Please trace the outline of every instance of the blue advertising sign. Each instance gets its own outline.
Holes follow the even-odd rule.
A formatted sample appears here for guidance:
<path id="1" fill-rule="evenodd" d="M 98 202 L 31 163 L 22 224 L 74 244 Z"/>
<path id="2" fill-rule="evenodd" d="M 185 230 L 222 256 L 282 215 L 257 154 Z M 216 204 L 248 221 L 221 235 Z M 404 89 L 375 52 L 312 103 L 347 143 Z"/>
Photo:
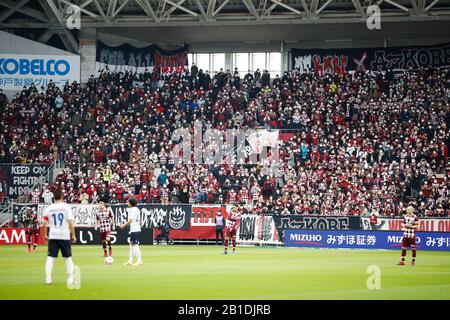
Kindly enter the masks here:
<path id="1" fill-rule="evenodd" d="M 375 231 L 337 230 L 285 230 L 285 247 L 330 248 L 372 249 L 400 249 L 403 236 L 403 232 L 399 231 Z M 450 251 L 450 233 L 432 232 L 418 232 L 416 238 L 416 245 L 419 250 L 442 251 Z"/>

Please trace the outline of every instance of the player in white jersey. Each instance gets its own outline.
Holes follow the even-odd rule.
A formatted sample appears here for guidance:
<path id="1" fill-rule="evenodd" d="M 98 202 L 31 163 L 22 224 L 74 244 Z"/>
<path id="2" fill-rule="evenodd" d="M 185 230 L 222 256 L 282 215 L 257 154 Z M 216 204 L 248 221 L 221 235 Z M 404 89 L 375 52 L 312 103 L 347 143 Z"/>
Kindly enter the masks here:
<path id="1" fill-rule="evenodd" d="M 128 201 L 128 218 L 127 222 L 121 225 L 120 228 L 123 229 L 128 225 L 130 225 L 130 247 L 129 260 L 123 264 L 125 265 L 143 265 L 142 264 L 141 252 L 139 246 L 139 239 L 141 231 L 141 222 L 140 211 L 137 207 L 137 200 L 132 196 Z M 137 263 L 133 264 L 133 259 L 135 255 L 137 258 Z"/>
<path id="2" fill-rule="evenodd" d="M 45 268 L 46 274 L 46 284 L 52 284 L 52 272 L 54 259 L 57 258 L 60 250 L 66 262 L 67 281 L 68 285 L 73 285 L 75 281 L 73 275 L 74 271 L 74 267 L 72 259 L 71 247 L 71 243 L 76 241 L 74 226 L 74 217 L 70 206 L 63 202 L 63 191 L 59 189 L 54 192 L 55 203 L 50 205 L 44 210 L 43 217 L 43 229 L 45 242 L 48 240 L 48 255 Z"/>

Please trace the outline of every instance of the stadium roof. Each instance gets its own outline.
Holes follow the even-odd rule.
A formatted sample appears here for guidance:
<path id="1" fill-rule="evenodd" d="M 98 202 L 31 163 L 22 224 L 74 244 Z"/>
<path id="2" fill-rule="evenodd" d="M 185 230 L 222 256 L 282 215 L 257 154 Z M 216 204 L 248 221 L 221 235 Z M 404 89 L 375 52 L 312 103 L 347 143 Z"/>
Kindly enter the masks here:
<path id="1" fill-rule="evenodd" d="M 411 30 L 421 31 L 424 23 L 450 23 L 450 0 L 15 0 L 0 0 L 0 29 L 20 29 L 27 33 L 29 29 L 44 30 L 36 40 L 44 43 L 57 33 L 68 50 L 77 52 L 78 44 L 73 33 L 66 28 L 71 6 L 76 6 L 80 11 L 81 28 L 96 28 L 100 31 L 143 38 L 146 34 L 155 33 L 155 27 L 164 34 L 165 27 L 192 28 L 208 26 L 212 37 L 217 36 L 221 26 L 234 27 L 245 26 L 262 28 L 266 31 L 269 26 L 275 30 L 282 27 L 287 28 L 291 25 L 308 25 L 319 30 L 345 30 L 351 31 L 351 25 L 356 23 L 363 24 L 367 18 L 367 7 L 375 4 L 379 6 L 383 23 L 410 23 Z M 431 27 L 438 32 L 443 32 L 446 28 L 443 24 L 442 27 Z M 135 28 L 130 35 L 129 28 Z M 235 35 L 239 37 L 239 30 Z M 389 29 L 395 30 L 396 26 Z"/>
<path id="2" fill-rule="evenodd" d="M 68 14 L 67 9 L 71 4 L 79 7 L 81 11 L 81 23 L 83 27 L 132 27 L 155 26 L 193 26 L 215 24 L 225 25 L 230 24 L 267 24 L 336 23 L 359 22 L 366 17 L 367 7 L 375 4 L 379 5 L 383 19 L 391 22 L 405 21 L 450 20 L 450 0 L 291 0 L 36 0 L 1 0 L 0 5 L 4 10 L 0 13 L 0 26 L 18 28 L 59 28 Z"/>

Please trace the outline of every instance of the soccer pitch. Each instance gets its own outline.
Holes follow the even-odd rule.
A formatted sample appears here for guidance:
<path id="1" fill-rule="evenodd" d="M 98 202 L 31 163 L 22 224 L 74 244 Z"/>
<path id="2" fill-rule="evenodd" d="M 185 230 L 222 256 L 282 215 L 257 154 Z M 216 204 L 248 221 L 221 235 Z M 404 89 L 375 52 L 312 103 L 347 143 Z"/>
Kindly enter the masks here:
<path id="1" fill-rule="evenodd" d="M 41 245 L 36 253 L 25 254 L 25 246 L 0 246 L 0 299 L 189 299 L 376 299 L 450 299 L 450 252 L 418 252 L 416 267 L 410 266 L 410 250 L 407 255 L 407 266 L 397 266 L 400 256 L 400 251 L 339 250 L 319 249 L 255 248 L 239 247 L 236 255 L 223 255 L 221 246 L 141 246 L 144 266 L 123 266 L 129 254 L 129 246 L 117 246 L 113 248 L 114 265 L 104 265 L 101 246 L 73 246 L 73 261 L 81 270 L 81 289 L 69 290 L 65 284 L 65 264 L 63 258 L 56 259 L 53 274 L 53 285 L 45 285 L 44 267 L 47 249 Z M 381 289 L 367 289 L 367 268 L 371 265 L 379 266 L 381 273 Z"/>

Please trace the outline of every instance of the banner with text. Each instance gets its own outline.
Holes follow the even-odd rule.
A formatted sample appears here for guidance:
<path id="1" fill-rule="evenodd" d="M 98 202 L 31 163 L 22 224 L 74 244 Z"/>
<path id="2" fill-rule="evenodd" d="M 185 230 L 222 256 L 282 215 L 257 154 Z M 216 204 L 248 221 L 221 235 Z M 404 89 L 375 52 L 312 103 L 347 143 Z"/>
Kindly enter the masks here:
<path id="1" fill-rule="evenodd" d="M 331 230 L 335 229 L 340 230 L 345 230 L 352 229 L 356 230 L 360 229 L 360 216 L 314 216 L 292 215 L 284 216 L 274 215 L 273 218 L 275 222 L 280 237 L 283 241 L 284 230 L 311 229 L 326 229 Z"/>
<path id="2" fill-rule="evenodd" d="M 26 228 L 0 228 L 0 245 L 11 244 L 27 244 Z M 38 243 L 39 244 L 45 244 L 43 237 L 43 233 L 41 232 L 39 236 Z"/>
<path id="3" fill-rule="evenodd" d="M 168 72 L 170 70 L 174 71 L 183 69 L 188 63 L 187 57 L 188 47 L 185 46 L 176 50 L 165 50 L 153 45 L 139 48 L 129 44 L 124 44 L 117 46 L 110 46 L 100 41 L 97 41 L 96 68 L 98 70 L 108 69 L 113 72 L 123 72 L 128 71 L 144 73 L 145 69 L 152 72 L 154 67 L 158 68 L 163 72 Z"/>
<path id="4" fill-rule="evenodd" d="M 141 212 L 141 224 L 143 228 L 156 228 L 160 222 L 164 221 L 169 224 L 172 229 L 189 229 L 191 214 L 191 205 L 167 205 L 139 204 L 138 207 Z M 92 204 L 70 204 L 73 211 L 76 227 L 94 227 L 96 223 L 96 216 L 98 212 L 98 205 Z M 118 204 L 116 205 L 108 205 L 112 210 L 115 219 L 116 227 L 127 221 L 127 204 Z M 38 212 L 39 212 L 38 217 L 41 218 L 46 205 L 40 204 Z"/>
<path id="5" fill-rule="evenodd" d="M 44 184 L 48 177 L 49 164 L 29 164 L 25 165 L 14 164 L 10 165 L 4 165 L 5 171 L 5 180 L 7 191 L 7 196 L 11 198 L 17 198 L 21 194 L 29 192 L 32 187 L 36 185 L 39 186 Z"/>
<path id="6" fill-rule="evenodd" d="M 71 83 L 74 81 L 80 82 L 80 56 L 76 55 L 58 55 L 8 54 L 2 53 L 0 56 L 0 89 L 9 90 L 21 91 L 25 85 L 28 87 L 34 84 L 36 88 L 47 87 L 51 79 L 58 87 L 63 88 L 66 82 Z"/>
<path id="7" fill-rule="evenodd" d="M 100 231 L 95 229 L 91 227 L 76 227 L 75 230 L 76 237 L 77 239 L 76 244 L 87 245 L 98 244 L 102 244 L 101 235 Z M 125 245 L 130 244 L 130 237 L 129 230 L 124 230 L 117 228 L 113 231 L 111 231 L 110 239 L 112 244 Z M 142 228 L 140 236 L 140 244 L 153 245 L 153 229 L 149 228 Z"/>
<path id="8" fill-rule="evenodd" d="M 370 249 L 393 249 L 397 250 L 401 248 L 402 243 L 403 233 L 398 231 L 365 231 L 343 230 L 285 230 L 285 247 L 330 248 Z M 424 232 L 418 232 L 416 239 L 416 245 L 419 250 L 442 251 L 450 251 L 450 233 Z"/>
<path id="9" fill-rule="evenodd" d="M 373 230 L 394 231 L 401 230 L 403 219 L 393 218 L 383 218 L 377 217 L 377 224 L 371 224 L 370 218 L 366 217 L 361 217 L 361 226 L 363 230 Z M 419 218 L 419 231 L 436 232 L 450 232 L 450 218 Z"/>
<path id="10" fill-rule="evenodd" d="M 358 48 L 336 49 L 292 49 L 292 66 L 303 72 L 311 70 L 318 74 L 330 73 L 343 74 L 351 72 L 364 72 L 367 70 L 372 70 L 376 71 L 389 70 L 396 71 L 413 69 L 445 67 L 450 65 L 450 43 L 440 44 L 441 45 L 427 46 L 395 47 L 385 48 L 381 47 L 375 48 Z"/>
<path id="11" fill-rule="evenodd" d="M 279 238 L 278 233 L 273 217 L 269 215 L 246 214 L 241 216 L 240 224 L 238 230 L 237 234 L 236 239 L 239 244 L 244 244 L 271 245 L 275 245 L 282 244 Z"/>

